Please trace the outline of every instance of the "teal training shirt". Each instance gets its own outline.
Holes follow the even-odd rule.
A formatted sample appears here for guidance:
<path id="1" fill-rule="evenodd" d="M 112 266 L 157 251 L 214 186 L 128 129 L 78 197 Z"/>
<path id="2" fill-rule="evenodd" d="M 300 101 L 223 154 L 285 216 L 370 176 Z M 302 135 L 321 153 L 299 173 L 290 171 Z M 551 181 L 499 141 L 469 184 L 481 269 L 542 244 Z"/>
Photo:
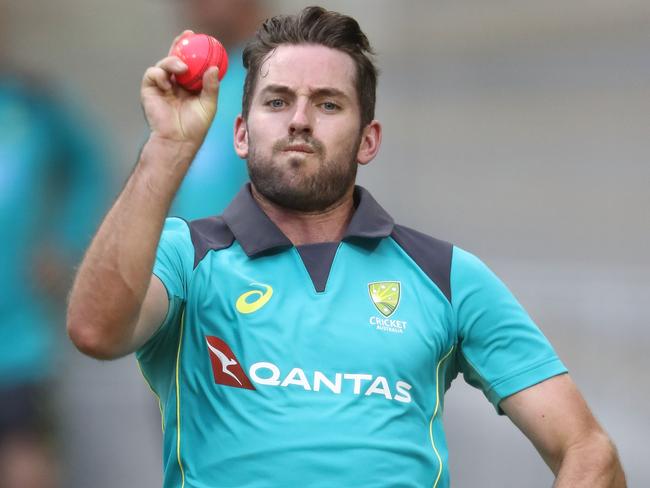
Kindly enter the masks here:
<path id="1" fill-rule="evenodd" d="M 175 217 L 167 220 L 153 271 L 167 287 L 170 303 L 168 316 L 156 335 L 136 353 L 144 375 L 160 401 L 164 432 L 164 488 L 268 487 L 449 487 L 447 450 L 442 421 L 445 392 L 460 371 L 472 385 L 479 387 L 497 409 L 502 398 L 566 371 L 549 343 L 504 285 L 474 256 L 452 245 L 398 225 L 362 187 L 355 188 L 356 211 L 341 242 L 294 247 L 253 201 L 248 184 L 221 216 L 188 223 Z"/>

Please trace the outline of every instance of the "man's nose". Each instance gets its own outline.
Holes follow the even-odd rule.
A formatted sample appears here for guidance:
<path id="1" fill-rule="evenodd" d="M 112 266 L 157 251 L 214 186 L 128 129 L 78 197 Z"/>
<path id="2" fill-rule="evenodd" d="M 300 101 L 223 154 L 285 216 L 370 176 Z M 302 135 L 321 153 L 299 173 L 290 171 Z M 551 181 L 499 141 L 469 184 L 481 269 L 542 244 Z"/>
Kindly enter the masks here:
<path id="1" fill-rule="evenodd" d="M 312 125 L 311 116 L 308 103 L 304 101 L 299 101 L 295 106 L 295 110 L 289 126 L 289 132 L 291 135 L 308 134 L 312 134 Z"/>

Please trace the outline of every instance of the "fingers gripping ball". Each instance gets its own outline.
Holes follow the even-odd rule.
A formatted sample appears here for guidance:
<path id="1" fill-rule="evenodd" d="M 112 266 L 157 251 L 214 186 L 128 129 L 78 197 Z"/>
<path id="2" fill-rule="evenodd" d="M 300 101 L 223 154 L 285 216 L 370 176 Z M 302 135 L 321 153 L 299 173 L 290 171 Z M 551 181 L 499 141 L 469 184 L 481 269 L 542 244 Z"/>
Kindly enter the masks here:
<path id="1" fill-rule="evenodd" d="M 221 80 L 227 71 L 228 63 L 228 59 L 226 51 L 222 44 L 214 37 L 204 34 L 197 34 L 189 33 L 183 36 L 175 43 L 171 54 L 180 58 L 188 67 L 187 71 L 181 74 L 176 76 L 176 82 L 188 90 L 193 91 L 200 91 L 202 88 L 202 76 L 209 67 L 216 66 L 219 68 L 218 78 Z"/>

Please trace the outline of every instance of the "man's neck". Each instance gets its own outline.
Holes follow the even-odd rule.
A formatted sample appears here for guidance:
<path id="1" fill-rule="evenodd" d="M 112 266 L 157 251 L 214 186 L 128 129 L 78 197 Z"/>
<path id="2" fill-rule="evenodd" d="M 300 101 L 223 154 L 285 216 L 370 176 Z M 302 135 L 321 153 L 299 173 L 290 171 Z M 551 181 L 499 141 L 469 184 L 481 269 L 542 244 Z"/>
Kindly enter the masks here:
<path id="1" fill-rule="evenodd" d="M 353 192 L 354 188 L 350 188 L 340 200 L 330 207 L 322 211 L 314 212 L 302 212 L 281 207 L 265 198 L 251 185 L 253 197 L 263 211 L 295 246 L 325 242 L 336 242 L 342 239 L 354 212 Z"/>

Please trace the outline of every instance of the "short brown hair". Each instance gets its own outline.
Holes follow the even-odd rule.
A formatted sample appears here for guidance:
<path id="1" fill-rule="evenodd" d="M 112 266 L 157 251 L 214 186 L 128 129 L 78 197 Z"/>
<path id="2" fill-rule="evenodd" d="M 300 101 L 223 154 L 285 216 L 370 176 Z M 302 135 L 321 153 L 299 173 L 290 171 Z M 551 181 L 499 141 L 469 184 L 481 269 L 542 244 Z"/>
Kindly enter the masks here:
<path id="1" fill-rule="evenodd" d="M 356 66 L 356 88 L 361 111 L 361 126 L 365 128 L 374 118 L 378 71 L 370 57 L 375 54 L 355 18 L 314 6 L 303 9 L 298 15 L 280 15 L 267 19 L 258 30 L 255 37 L 246 46 L 243 53 L 243 63 L 248 72 L 245 79 L 242 107 L 243 118 L 247 118 L 261 65 L 270 52 L 282 44 L 318 44 L 342 51 L 351 56 Z"/>

